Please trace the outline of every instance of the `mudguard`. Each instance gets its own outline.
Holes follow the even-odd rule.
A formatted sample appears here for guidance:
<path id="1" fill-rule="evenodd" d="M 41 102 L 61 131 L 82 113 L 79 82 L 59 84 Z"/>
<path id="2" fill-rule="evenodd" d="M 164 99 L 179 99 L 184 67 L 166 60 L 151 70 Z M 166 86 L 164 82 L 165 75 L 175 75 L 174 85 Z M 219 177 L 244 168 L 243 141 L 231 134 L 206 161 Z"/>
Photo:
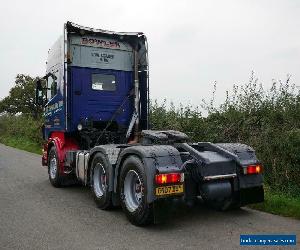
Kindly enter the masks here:
<path id="1" fill-rule="evenodd" d="M 44 146 L 42 161 L 43 166 L 47 166 L 48 158 L 48 154 L 51 147 L 55 145 L 57 152 L 59 160 L 59 172 L 62 176 L 66 174 L 65 171 L 65 166 L 64 168 L 66 152 L 72 150 L 78 150 L 78 146 L 76 142 L 73 138 L 66 137 L 64 133 L 62 132 L 53 132 L 49 138 L 47 143 Z"/>
<path id="2" fill-rule="evenodd" d="M 215 145 L 231 153 L 235 156 L 235 160 L 242 168 L 247 166 L 249 165 L 256 164 L 260 163 L 256 156 L 255 152 L 253 148 L 247 145 L 238 143 L 217 143 Z M 239 188 L 242 189 L 250 188 L 260 186 L 264 185 L 263 184 L 263 178 L 262 174 L 254 175 L 247 175 L 239 174 L 239 172 L 238 171 Z"/>
<path id="3" fill-rule="evenodd" d="M 181 172 L 181 168 L 182 162 L 179 151 L 175 147 L 167 145 L 148 145 L 150 146 L 142 145 L 138 145 L 136 146 L 132 146 L 122 150 L 116 165 L 115 172 L 114 187 L 114 191 L 117 192 L 118 184 L 118 179 L 122 165 L 125 159 L 131 155 L 135 155 L 139 157 L 142 161 L 144 165 L 147 178 L 147 190 L 150 190 L 147 194 L 147 202 L 152 203 L 156 198 L 154 194 L 155 187 L 154 186 L 154 180 L 155 174 L 159 173 L 174 172 Z"/>
<path id="4" fill-rule="evenodd" d="M 232 184 L 232 193 L 235 199 L 239 200 L 242 205 L 252 203 L 264 201 L 263 186 L 263 178 L 262 174 L 257 174 L 245 175 L 243 169 L 251 165 L 261 164 L 257 158 L 253 149 L 248 145 L 237 143 L 217 143 L 215 144 L 207 142 L 200 142 L 189 144 L 185 143 L 177 144 L 177 147 L 182 148 L 191 154 L 195 161 L 194 165 L 188 166 L 186 168 L 189 172 L 193 180 L 201 185 L 202 191 L 206 191 L 207 195 L 216 198 L 209 194 L 213 191 L 219 190 L 213 194 L 222 197 L 228 196 L 228 194 L 224 194 L 222 179 L 228 178 L 227 185 L 228 187 L 229 180 Z M 219 180 L 214 182 L 217 178 Z"/>
<path id="5" fill-rule="evenodd" d="M 119 156 L 121 149 L 118 144 L 109 144 L 107 145 L 103 145 L 94 147 L 90 152 L 89 158 L 88 161 L 88 167 L 86 176 L 87 176 L 86 184 L 88 184 L 90 175 L 89 174 L 92 161 L 95 154 L 99 152 L 103 154 L 106 158 L 106 159 L 109 164 L 109 167 L 108 165 L 110 179 L 109 180 L 109 186 L 108 188 L 111 193 L 113 190 L 114 184 L 115 170 L 115 166 Z"/>
<path id="6" fill-rule="evenodd" d="M 234 182 L 233 188 L 237 195 L 241 206 L 253 203 L 263 202 L 264 200 L 263 178 L 262 174 L 250 175 L 245 175 L 240 172 L 242 171 L 237 171 L 237 178 Z M 226 151 L 226 153 L 233 155 L 235 161 L 239 167 L 243 168 L 249 165 L 256 164 L 260 163 L 256 156 L 255 152 L 253 148 L 247 145 L 238 143 L 216 143 L 215 146 Z"/>
<path id="7" fill-rule="evenodd" d="M 263 185 L 263 178 L 261 174 L 255 175 L 245 175 L 241 174 L 243 168 L 249 165 L 256 164 L 260 163 L 256 156 L 255 152 L 253 148 L 247 145 L 239 143 L 217 143 L 215 144 L 207 142 L 201 142 L 192 144 L 193 147 L 211 152 L 214 152 L 236 163 L 236 168 L 241 168 L 236 171 L 238 177 L 234 184 L 234 190 L 237 191 L 238 189 L 249 188 Z"/>

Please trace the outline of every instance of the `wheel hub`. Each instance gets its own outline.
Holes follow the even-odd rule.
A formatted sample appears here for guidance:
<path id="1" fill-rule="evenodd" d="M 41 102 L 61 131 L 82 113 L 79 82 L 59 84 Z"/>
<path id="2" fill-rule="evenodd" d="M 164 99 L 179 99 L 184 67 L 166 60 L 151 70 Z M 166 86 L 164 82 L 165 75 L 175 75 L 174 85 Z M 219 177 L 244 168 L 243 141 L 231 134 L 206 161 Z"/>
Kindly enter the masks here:
<path id="1" fill-rule="evenodd" d="M 51 179 L 55 179 L 57 170 L 57 161 L 55 157 L 53 157 L 50 161 L 50 170 L 49 168 L 50 177 Z"/>
<path id="2" fill-rule="evenodd" d="M 102 197 L 106 191 L 107 187 L 107 177 L 106 172 L 104 166 L 100 163 L 99 163 L 95 166 L 94 170 L 93 179 L 93 186 L 95 193 L 97 197 Z"/>
<path id="3" fill-rule="evenodd" d="M 133 170 L 130 170 L 127 174 L 124 181 L 124 198 L 126 206 L 130 212 L 133 212 L 138 208 L 142 201 L 143 193 L 143 184 L 137 172 Z"/>

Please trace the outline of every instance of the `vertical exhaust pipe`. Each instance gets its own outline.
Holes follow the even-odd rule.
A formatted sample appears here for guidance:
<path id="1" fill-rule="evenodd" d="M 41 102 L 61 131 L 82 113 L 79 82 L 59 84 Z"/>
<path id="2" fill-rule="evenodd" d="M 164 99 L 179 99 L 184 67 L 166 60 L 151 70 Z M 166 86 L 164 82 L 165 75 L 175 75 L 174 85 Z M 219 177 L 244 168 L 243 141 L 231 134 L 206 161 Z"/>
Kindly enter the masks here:
<path id="1" fill-rule="evenodd" d="M 129 141 L 128 143 L 132 144 L 133 143 L 137 143 L 139 140 L 139 129 L 140 109 L 140 101 L 139 86 L 138 67 L 138 43 L 135 44 L 133 53 L 134 55 L 134 111 L 132 117 L 132 119 L 129 125 L 126 135 L 126 139 L 130 139 L 129 138 L 133 131 L 134 136 L 133 140 Z"/>
<path id="2" fill-rule="evenodd" d="M 137 115 L 137 118 L 135 124 L 135 137 L 138 132 L 139 130 L 139 125 L 140 107 L 140 102 L 139 89 L 139 85 L 138 68 L 138 44 L 136 44 L 134 51 L 134 84 L 135 102 L 135 111 Z"/>

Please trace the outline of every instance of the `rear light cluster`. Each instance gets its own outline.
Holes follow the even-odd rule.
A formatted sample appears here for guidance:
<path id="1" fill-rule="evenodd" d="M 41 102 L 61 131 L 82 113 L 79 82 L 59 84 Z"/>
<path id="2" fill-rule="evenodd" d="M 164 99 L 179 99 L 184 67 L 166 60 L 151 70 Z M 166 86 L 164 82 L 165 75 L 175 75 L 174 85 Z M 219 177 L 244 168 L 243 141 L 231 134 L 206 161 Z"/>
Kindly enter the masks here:
<path id="1" fill-rule="evenodd" d="M 259 164 L 255 164 L 257 165 L 250 165 L 246 167 L 243 168 L 243 173 L 246 174 L 261 174 L 263 170 L 261 165 Z"/>
<path id="2" fill-rule="evenodd" d="M 163 184 L 169 184 L 180 183 L 184 181 L 184 173 L 169 173 L 167 174 L 159 174 L 155 176 L 155 180 L 156 184 L 160 185 Z"/>

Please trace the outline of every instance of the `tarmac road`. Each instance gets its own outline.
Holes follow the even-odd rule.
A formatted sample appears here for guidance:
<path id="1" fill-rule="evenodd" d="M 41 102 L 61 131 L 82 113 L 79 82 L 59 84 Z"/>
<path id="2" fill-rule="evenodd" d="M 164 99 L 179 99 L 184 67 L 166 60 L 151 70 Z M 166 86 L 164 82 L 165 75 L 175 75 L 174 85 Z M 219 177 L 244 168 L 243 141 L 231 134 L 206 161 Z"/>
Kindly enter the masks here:
<path id="1" fill-rule="evenodd" d="M 222 213 L 211 210 L 199 203 L 191 209 L 179 203 L 171 220 L 165 223 L 144 228 L 135 227 L 129 223 L 121 209 L 115 209 L 111 211 L 104 211 L 97 209 L 88 188 L 77 186 L 62 188 L 55 188 L 50 185 L 46 168 L 40 166 L 41 159 L 38 155 L 15 149 L 0 144 L 0 249 L 133 249 L 249 249 L 238 244 L 240 234 L 272 234 L 276 233 L 289 234 L 297 234 L 297 247 L 287 247 L 287 249 L 300 249 L 300 221 L 243 208 L 241 210 Z M 275 247 L 260 247 L 260 249 L 271 249 Z"/>

